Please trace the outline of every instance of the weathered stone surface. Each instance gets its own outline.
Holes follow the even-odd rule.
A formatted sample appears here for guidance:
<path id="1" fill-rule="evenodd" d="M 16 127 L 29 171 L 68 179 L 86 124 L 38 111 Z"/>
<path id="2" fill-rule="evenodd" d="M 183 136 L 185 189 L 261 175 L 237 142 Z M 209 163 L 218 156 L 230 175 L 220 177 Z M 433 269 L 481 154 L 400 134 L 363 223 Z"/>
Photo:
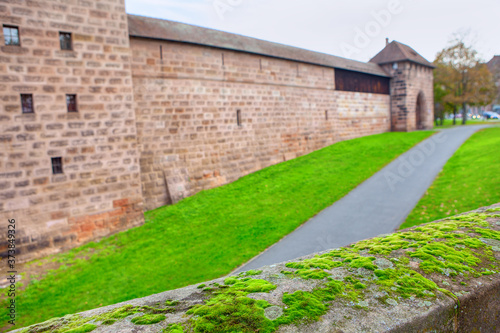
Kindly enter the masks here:
<path id="1" fill-rule="evenodd" d="M 98 327 L 92 332 L 275 332 L 438 332 L 498 332 L 500 326 L 500 259 L 492 246 L 485 243 L 480 239 L 500 240 L 500 204 L 470 213 L 409 229 L 394 234 L 359 242 L 345 248 L 337 249 L 264 268 L 260 271 L 251 271 L 201 284 L 133 300 L 36 325 L 16 332 L 35 332 L 43 326 L 48 333 L 62 327 L 76 327 L 91 323 Z M 134 325 L 131 320 L 142 313 L 165 313 L 165 319 L 151 325 Z M 129 311 L 110 325 L 101 324 L 117 311 Z"/>

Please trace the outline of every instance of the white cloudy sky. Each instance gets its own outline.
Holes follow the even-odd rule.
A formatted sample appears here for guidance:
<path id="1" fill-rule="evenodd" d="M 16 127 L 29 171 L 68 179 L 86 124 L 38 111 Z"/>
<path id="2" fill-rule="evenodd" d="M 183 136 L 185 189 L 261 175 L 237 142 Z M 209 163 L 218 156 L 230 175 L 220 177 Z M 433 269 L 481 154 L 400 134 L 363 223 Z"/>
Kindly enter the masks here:
<path id="1" fill-rule="evenodd" d="M 454 34 L 468 32 L 469 38 L 484 60 L 490 60 L 495 54 L 500 56 L 500 0 L 494 0 L 309 0 L 125 0 L 128 13 L 172 20 L 239 34 L 363 61 L 367 61 L 384 47 L 386 37 L 410 45 L 429 60 L 433 61 L 437 52 L 445 47 Z M 362 31 L 368 31 L 371 36 L 361 36 Z"/>

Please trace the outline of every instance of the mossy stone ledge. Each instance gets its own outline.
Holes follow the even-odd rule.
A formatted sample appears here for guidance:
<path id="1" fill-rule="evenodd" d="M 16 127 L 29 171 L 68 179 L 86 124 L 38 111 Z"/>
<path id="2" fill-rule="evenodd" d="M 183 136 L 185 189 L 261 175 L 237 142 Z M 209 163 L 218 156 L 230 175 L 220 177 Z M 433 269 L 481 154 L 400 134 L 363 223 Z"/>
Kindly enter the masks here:
<path id="1" fill-rule="evenodd" d="M 496 332 L 500 330 L 500 218 L 500 204 L 396 233 L 358 242 L 350 246 L 309 256 L 288 262 L 188 287 L 52 320 L 15 331 L 20 332 L 168 332 L 172 333 L 193 332 L 419 332 L 427 331 L 444 332 Z"/>

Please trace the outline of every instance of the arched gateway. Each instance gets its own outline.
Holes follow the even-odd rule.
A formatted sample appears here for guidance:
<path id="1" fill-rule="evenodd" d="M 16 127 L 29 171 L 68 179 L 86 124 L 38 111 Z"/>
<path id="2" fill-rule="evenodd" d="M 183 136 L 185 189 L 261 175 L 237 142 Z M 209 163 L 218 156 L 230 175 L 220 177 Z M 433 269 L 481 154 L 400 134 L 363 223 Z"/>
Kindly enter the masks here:
<path id="1" fill-rule="evenodd" d="M 417 98 L 416 108 L 415 112 L 416 116 L 416 128 L 420 130 L 425 128 L 425 117 L 426 103 L 425 98 L 423 92 L 420 92 Z"/>

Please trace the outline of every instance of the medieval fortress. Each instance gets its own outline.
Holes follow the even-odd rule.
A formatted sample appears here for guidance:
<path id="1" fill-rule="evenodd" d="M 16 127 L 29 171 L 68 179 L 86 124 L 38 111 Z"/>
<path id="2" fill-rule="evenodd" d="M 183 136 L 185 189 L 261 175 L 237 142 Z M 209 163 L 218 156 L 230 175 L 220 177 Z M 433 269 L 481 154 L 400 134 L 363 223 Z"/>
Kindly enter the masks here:
<path id="1" fill-rule="evenodd" d="M 231 182 L 249 173 L 311 152 L 339 141 L 389 131 L 410 131 L 433 126 L 433 66 L 408 46 L 393 41 L 368 64 L 223 32 L 167 21 L 126 14 L 123 0 L 1 0 L 0 5 L 0 146 L 0 230 L 7 230 L 8 219 L 16 219 L 17 253 L 26 260 L 76 246 L 144 223 L 143 212 L 176 202 L 195 193 Z M 6 232 L 2 232 L 0 250 L 4 256 L 8 245 Z"/>

